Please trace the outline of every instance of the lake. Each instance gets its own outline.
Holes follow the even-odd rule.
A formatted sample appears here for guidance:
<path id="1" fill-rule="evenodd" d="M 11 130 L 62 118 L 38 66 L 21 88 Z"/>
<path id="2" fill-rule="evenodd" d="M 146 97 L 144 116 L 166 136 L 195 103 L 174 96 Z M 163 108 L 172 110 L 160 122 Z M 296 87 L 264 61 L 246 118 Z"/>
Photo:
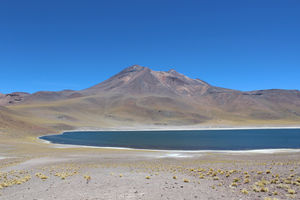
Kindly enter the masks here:
<path id="1" fill-rule="evenodd" d="M 164 131 L 80 131 L 68 132 L 58 135 L 46 135 L 39 138 L 57 144 L 66 144 L 90 146 L 105 147 L 131 148 L 140 149 L 171 150 L 245 150 L 268 149 L 300 149 L 300 129 L 241 129 L 227 130 L 206 130 Z"/>

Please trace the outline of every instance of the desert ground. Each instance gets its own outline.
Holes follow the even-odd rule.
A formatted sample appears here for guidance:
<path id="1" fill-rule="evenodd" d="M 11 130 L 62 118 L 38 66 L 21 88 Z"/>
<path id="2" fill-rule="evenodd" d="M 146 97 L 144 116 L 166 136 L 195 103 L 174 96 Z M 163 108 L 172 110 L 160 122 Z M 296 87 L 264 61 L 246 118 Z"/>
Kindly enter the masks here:
<path id="1" fill-rule="evenodd" d="M 76 146 L 49 144 L 37 139 L 37 135 L 15 138 L 3 133 L 0 136 L 0 199 L 10 200 L 23 199 L 53 199 L 92 200 L 101 199 L 105 200 L 140 199 L 150 200 L 165 199 L 187 199 L 247 199 L 251 200 L 260 199 L 300 199 L 300 151 L 284 151 L 274 152 L 270 151 L 236 152 L 187 152 L 165 151 L 154 151 L 115 149 L 87 148 Z"/>

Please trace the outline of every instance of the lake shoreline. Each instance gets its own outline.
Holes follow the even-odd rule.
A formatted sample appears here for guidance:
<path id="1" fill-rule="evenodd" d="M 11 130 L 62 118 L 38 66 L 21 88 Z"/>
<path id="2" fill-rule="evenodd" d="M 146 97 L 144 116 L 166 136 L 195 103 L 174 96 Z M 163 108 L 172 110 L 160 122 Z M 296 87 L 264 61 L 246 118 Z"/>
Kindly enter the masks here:
<path id="1" fill-rule="evenodd" d="M 41 138 L 47 136 L 53 136 L 62 135 L 65 133 L 80 132 L 101 132 L 101 130 L 86 130 L 81 129 L 79 130 L 65 131 L 60 134 L 45 135 L 37 137 L 38 141 L 47 144 L 51 144 L 53 148 L 63 149 L 64 148 L 93 148 L 104 149 L 119 150 L 142 151 L 154 152 L 173 153 L 194 153 L 192 154 L 199 153 L 230 153 L 228 154 L 237 153 L 239 154 L 242 153 L 250 154 L 255 153 L 268 153 L 266 154 L 275 153 L 284 153 L 288 152 L 293 153 L 300 152 L 300 148 L 272 148 L 242 149 L 224 150 L 202 149 L 198 150 L 168 149 L 157 149 L 139 148 L 129 147 L 107 146 L 86 145 L 76 144 L 65 144 L 57 142 L 57 143 Z M 253 127 L 251 128 L 245 127 L 241 128 L 225 128 L 203 129 L 191 129 L 189 130 L 185 129 L 181 130 L 177 129 L 176 130 L 166 129 L 144 130 L 146 129 L 140 130 L 133 130 L 132 132 L 141 131 L 145 132 L 149 131 L 153 132 L 158 131 L 193 131 L 200 130 L 198 131 L 207 130 L 281 130 L 288 129 L 286 130 L 295 129 L 300 129 L 300 128 L 296 127 L 267 127 L 269 128 L 263 127 L 264 128 L 258 127 Z M 121 129 L 123 130 L 102 130 L 104 132 L 130 132 L 132 130 L 127 130 Z"/>
<path id="2" fill-rule="evenodd" d="M 90 146 L 86 145 L 66 144 L 52 143 L 52 142 L 42 139 L 38 138 L 40 141 L 41 139 L 43 143 L 54 145 L 53 148 L 61 149 L 68 148 L 86 148 L 97 149 L 118 150 L 141 151 L 152 152 L 173 153 L 214 153 L 235 154 L 256 154 L 258 153 L 263 154 L 284 153 L 296 153 L 300 152 L 300 148 L 298 149 L 290 149 L 286 148 L 282 149 L 262 149 L 242 150 L 170 150 L 150 149 L 129 148 L 121 147 L 110 147 Z"/>
<path id="3" fill-rule="evenodd" d="M 110 132 L 119 131 L 171 131 L 200 130 L 248 130 L 267 129 L 300 129 L 300 126 L 277 126 L 279 127 L 273 126 L 251 126 L 231 127 L 190 127 L 188 126 L 183 128 L 179 127 L 147 127 L 149 128 L 137 127 L 133 128 L 131 127 L 111 128 L 93 128 L 95 129 L 87 128 L 83 128 L 71 130 L 67 130 L 61 131 L 60 135 L 66 132 L 84 132 L 88 131 L 92 132 L 99 131 L 112 131 Z"/>

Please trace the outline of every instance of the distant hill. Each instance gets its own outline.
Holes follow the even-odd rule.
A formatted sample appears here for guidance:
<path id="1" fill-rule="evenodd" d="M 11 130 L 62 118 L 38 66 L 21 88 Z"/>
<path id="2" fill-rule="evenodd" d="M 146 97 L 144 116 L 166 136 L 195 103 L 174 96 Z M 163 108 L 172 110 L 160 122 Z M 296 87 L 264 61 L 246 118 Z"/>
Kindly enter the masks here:
<path id="1" fill-rule="evenodd" d="M 296 90 L 281 90 L 277 89 L 252 91 L 246 92 L 216 87 L 198 79 L 192 79 L 173 70 L 167 71 L 154 71 L 146 67 L 135 65 L 125 69 L 119 73 L 103 82 L 89 88 L 79 91 L 67 90 L 56 92 L 43 91 L 31 94 L 19 92 L 8 94 L 0 94 L 0 106 L 4 106 L 12 112 L 16 112 L 31 117 L 30 123 L 39 124 L 43 127 L 59 129 L 70 129 L 74 127 L 98 127 L 140 125 L 144 124 L 151 125 L 192 125 L 199 124 L 212 126 L 261 125 L 269 125 L 273 124 L 280 125 L 300 124 L 300 92 Z M 0 110 L 0 114 L 7 111 Z"/>

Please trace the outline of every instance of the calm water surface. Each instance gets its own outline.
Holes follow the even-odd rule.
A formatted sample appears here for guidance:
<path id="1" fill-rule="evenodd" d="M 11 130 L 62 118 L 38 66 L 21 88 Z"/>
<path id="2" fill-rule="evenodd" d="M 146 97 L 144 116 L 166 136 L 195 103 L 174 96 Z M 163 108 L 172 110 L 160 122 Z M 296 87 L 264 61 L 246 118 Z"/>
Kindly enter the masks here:
<path id="1" fill-rule="evenodd" d="M 266 149 L 276 149 L 287 148 L 300 149 L 300 129 L 248 129 L 246 130 L 198 130 L 176 131 L 100 131 L 70 132 L 66 132 L 60 135 L 52 135 L 39 137 L 42 139 L 49 141 L 53 143 L 79 145 L 105 147 L 117 147 L 143 149 L 178 150 L 243 150 Z"/>

